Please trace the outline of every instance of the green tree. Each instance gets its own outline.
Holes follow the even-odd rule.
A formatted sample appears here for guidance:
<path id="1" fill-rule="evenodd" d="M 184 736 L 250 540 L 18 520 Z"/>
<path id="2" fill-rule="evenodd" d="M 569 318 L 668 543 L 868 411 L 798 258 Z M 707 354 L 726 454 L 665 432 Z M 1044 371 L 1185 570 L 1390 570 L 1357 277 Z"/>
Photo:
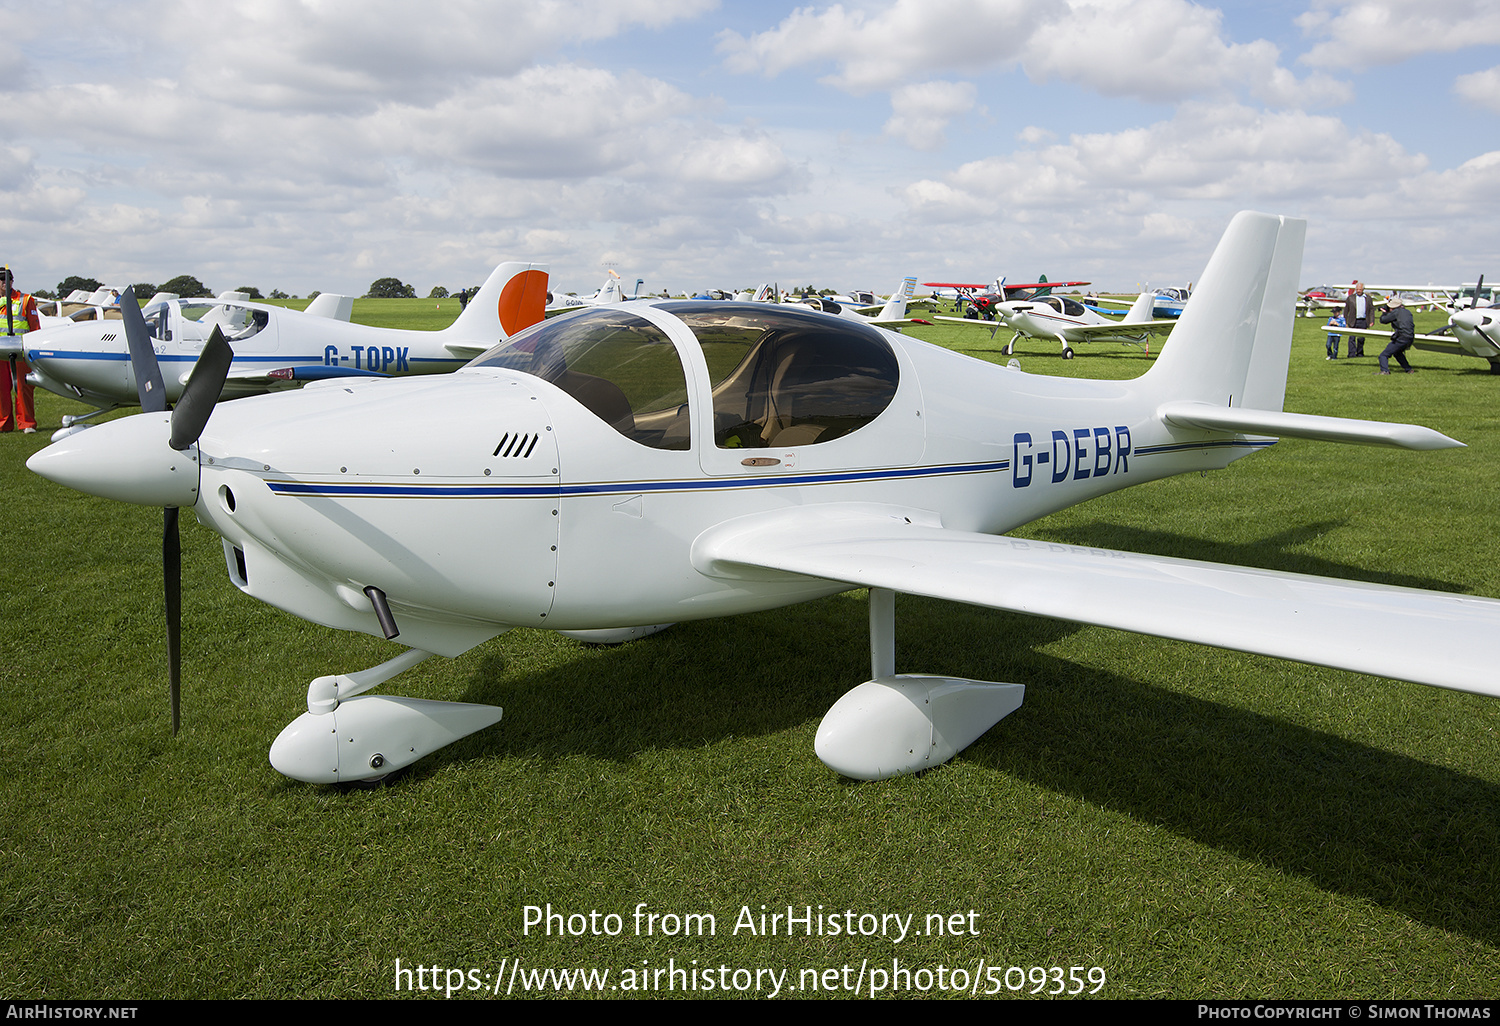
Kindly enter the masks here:
<path id="1" fill-rule="evenodd" d="M 375 280 L 364 298 L 416 298 L 413 286 L 402 283 L 399 279 L 392 277 Z"/>
<path id="2" fill-rule="evenodd" d="M 275 300 L 282 300 L 292 298 L 282 290 L 273 288 L 269 296 L 270 299 Z"/>
<path id="3" fill-rule="evenodd" d="M 441 286 L 434 286 L 430 293 L 428 298 L 440 299 L 449 297 L 449 293 L 447 289 Z"/>
<path id="4" fill-rule="evenodd" d="M 75 275 L 66 278 L 58 284 L 57 291 L 58 296 L 65 297 L 75 290 L 79 289 L 91 292 L 101 287 L 101 283 L 96 280 Z"/>
<path id="5" fill-rule="evenodd" d="M 264 297 L 258 288 L 254 286 L 239 286 L 236 291 L 247 294 L 249 300 L 262 300 Z"/>
<path id="6" fill-rule="evenodd" d="M 211 291 L 200 281 L 191 275 L 184 274 L 173 278 L 158 287 L 160 291 L 169 292 L 185 298 L 193 298 L 212 295 Z"/>

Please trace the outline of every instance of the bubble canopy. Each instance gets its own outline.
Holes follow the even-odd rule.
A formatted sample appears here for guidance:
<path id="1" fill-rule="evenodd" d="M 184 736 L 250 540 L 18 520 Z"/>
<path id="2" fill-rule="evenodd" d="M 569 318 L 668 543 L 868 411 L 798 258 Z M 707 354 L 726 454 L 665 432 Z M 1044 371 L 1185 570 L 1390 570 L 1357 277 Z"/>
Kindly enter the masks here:
<path id="1" fill-rule="evenodd" d="M 847 435 L 873 420 L 890 405 L 900 380 L 897 358 L 878 330 L 818 313 L 765 304 L 690 302 L 653 303 L 650 309 L 678 320 L 700 347 L 709 378 L 695 394 L 712 396 L 713 446 L 724 450 L 813 445 Z M 502 368 L 536 376 L 557 386 L 625 437 L 654 448 L 688 450 L 691 446 L 688 374 L 671 336 L 661 326 L 630 308 L 611 307 L 561 317 L 535 325 L 475 359 L 469 366 Z"/>

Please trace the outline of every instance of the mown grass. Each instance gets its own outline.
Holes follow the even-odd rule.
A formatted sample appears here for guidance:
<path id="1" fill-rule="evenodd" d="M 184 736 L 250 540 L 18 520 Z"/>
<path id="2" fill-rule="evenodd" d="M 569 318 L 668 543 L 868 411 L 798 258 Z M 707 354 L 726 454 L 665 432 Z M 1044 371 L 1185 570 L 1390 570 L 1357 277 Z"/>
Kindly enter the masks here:
<path id="1" fill-rule="evenodd" d="M 0 473 L 10 536 L 0 597 L 0 818 L 0 995 L 11 998 L 393 996 L 396 963 L 499 972 L 506 957 L 533 968 L 699 966 L 804 970 L 855 966 L 1103 966 L 1108 997 L 1491 997 L 1500 983 L 1499 703 L 1472 696 L 1109 631 L 907 598 L 898 601 L 899 668 L 1026 683 L 1027 703 L 949 765 L 918 777 L 861 785 L 835 777 L 811 753 L 819 716 L 867 671 L 865 596 L 858 592 L 771 613 L 689 624 L 617 649 L 588 648 L 545 632 L 517 630 L 454 660 L 430 660 L 398 681 L 400 694 L 502 704 L 506 719 L 372 792 L 308 786 L 282 779 L 265 761 L 270 740 L 302 709 L 308 680 L 385 659 L 389 644 L 313 626 L 245 598 L 227 582 L 217 537 L 184 517 L 184 732 L 169 735 L 163 665 L 158 512 L 90 499 L 53 486 L 23 469 L 47 434 L 0 436 Z M 1288 390 L 1288 410 L 1426 423 L 1470 443 L 1467 450 L 1422 454 L 1284 441 L 1221 472 L 1136 487 L 1029 525 L 1031 536 L 1500 597 L 1500 563 L 1487 548 L 1500 454 L 1500 384 L 1481 361 L 1415 353 L 1418 376 L 1374 377 L 1374 359 L 1325 363 L 1320 322 L 1299 319 Z M 915 914 L 977 911 L 978 935 L 888 939 L 732 935 L 740 907 Z M 1134 377 L 1150 359 L 1116 346 L 1087 348 L 1070 363 L 1035 341 L 1019 348 L 1028 371 Z M 522 906 L 551 904 L 558 911 L 623 915 L 621 937 L 524 935 Z M 714 912 L 716 937 L 634 937 L 629 919 L 638 902 L 657 912 Z M 1001 359 L 983 332 L 950 327 L 913 330 L 983 358 Z M 38 402 L 47 429 L 76 407 L 43 393 Z M 1329 623 L 1329 631 L 1376 633 L 1383 623 Z"/>

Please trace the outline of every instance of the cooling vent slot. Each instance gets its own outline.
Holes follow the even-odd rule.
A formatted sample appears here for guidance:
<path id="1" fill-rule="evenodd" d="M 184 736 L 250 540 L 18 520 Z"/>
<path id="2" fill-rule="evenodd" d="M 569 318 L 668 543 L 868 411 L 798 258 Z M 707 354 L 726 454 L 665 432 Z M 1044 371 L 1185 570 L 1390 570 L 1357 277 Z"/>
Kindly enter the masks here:
<path id="1" fill-rule="evenodd" d="M 540 437 L 539 433 L 521 433 L 506 433 L 502 438 L 493 453 L 495 457 L 524 459 L 530 456 Z"/>

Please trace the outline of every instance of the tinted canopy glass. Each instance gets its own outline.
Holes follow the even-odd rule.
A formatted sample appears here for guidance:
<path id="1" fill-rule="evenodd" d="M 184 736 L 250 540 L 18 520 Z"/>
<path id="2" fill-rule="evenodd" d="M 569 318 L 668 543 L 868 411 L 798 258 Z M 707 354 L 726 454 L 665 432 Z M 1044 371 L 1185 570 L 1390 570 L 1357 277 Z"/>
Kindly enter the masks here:
<path id="1" fill-rule="evenodd" d="M 899 372 L 894 352 L 876 329 L 824 314 L 771 304 L 686 302 L 661 304 L 661 308 L 681 319 L 693 332 L 703 350 L 711 378 L 715 445 L 723 449 L 780 447 L 820 443 L 844 436 L 870 422 L 889 406 L 898 386 Z"/>
<path id="2" fill-rule="evenodd" d="M 640 316 L 616 310 L 589 310 L 548 320 L 522 332 L 470 362 L 469 367 L 498 367 L 533 375 L 557 386 L 625 437 L 654 448 L 677 450 L 690 449 L 690 426 L 685 375 L 674 345 L 660 328 Z"/>

